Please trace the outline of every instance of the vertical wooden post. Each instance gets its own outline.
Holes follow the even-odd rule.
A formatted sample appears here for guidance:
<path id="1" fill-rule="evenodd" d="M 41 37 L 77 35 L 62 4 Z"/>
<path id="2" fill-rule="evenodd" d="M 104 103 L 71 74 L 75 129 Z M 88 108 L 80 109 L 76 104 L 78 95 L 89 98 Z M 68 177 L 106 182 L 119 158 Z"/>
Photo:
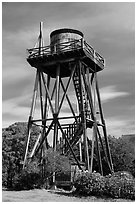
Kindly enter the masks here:
<path id="1" fill-rule="evenodd" d="M 46 130 L 46 121 L 47 117 L 48 107 L 47 108 L 48 104 L 48 98 L 47 93 L 46 91 L 45 98 L 44 111 L 43 115 L 43 119 L 46 119 L 42 121 L 43 128 L 42 133 L 42 139 L 44 137 Z M 47 76 L 47 89 L 49 90 L 50 81 L 50 77 L 48 74 Z M 44 148 L 46 149 L 47 148 L 46 143 L 47 145 L 47 139 L 46 137 Z"/>
<path id="2" fill-rule="evenodd" d="M 69 129 L 67 128 L 68 129 L 64 130 L 64 132 L 67 138 L 68 138 Z M 66 140 L 64 138 L 64 150 L 66 150 L 67 146 Z M 62 134 L 62 136 L 63 136 L 63 135 Z"/>
<path id="3" fill-rule="evenodd" d="M 93 128 L 94 134 L 93 132 L 94 136 L 94 137 L 96 140 L 97 153 L 98 161 L 99 170 L 102 176 L 103 174 L 102 164 L 100 150 L 98 141 L 97 130 L 97 124 L 98 123 L 94 122 Z M 96 122 L 96 118 L 95 116 L 95 120 Z"/>
<path id="4" fill-rule="evenodd" d="M 43 101 L 42 90 L 41 79 L 41 75 L 40 71 L 38 71 L 39 77 L 39 86 L 40 96 L 41 110 L 41 117 L 43 120 Z M 42 45 L 43 47 L 42 43 L 43 45 L 43 22 L 40 22 L 40 28 L 39 43 L 39 55 L 41 55 Z M 41 150 L 41 156 L 40 160 L 41 160 L 43 155 L 43 151 L 44 145 L 43 148 Z"/>
<path id="5" fill-rule="evenodd" d="M 93 165 L 94 151 L 94 146 L 95 138 L 94 131 L 93 129 L 92 140 L 92 144 L 91 151 L 91 155 L 90 166 L 90 170 L 92 173 L 93 169 Z"/>
<path id="6" fill-rule="evenodd" d="M 98 140 L 97 132 L 97 128 L 96 113 L 96 82 L 97 74 L 95 71 L 94 76 L 94 88 L 93 86 L 94 94 L 94 111 L 93 109 L 94 113 L 94 120 L 93 131 L 94 137 L 96 140 L 97 154 L 98 160 L 98 164 L 101 175 L 103 175 L 103 172 L 101 159 L 100 150 Z"/>
<path id="7" fill-rule="evenodd" d="M 28 126 L 27 137 L 25 148 L 25 153 L 24 157 L 23 170 L 25 167 L 26 162 L 28 151 L 30 136 L 30 132 L 31 134 L 30 130 L 32 125 L 31 122 L 32 118 L 33 120 L 34 113 L 36 102 L 38 88 L 38 84 L 39 76 L 38 70 L 37 69 L 35 83 L 34 88 L 32 102 L 31 107 L 30 114 L 28 122 Z"/>
<path id="8" fill-rule="evenodd" d="M 43 129 L 43 133 L 42 131 L 43 137 L 44 137 L 46 129 L 46 120 L 48 116 L 48 97 L 46 92 L 45 99 L 45 106 L 43 118 L 46 119 L 42 121 Z M 49 91 L 50 80 L 50 77 L 51 76 L 47 75 L 47 87 Z M 47 144 L 47 137 L 45 143 Z"/>
<path id="9" fill-rule="evenodd" d="M 39 78 L 39 87 L 40 97 L 41 111 L 41 118 L 44 119 L 43 106 L 43 101 L 42 88 L 41 79 L 41 75 L 40 71 L 38 72 Z"/>
<path id="10" fill-rule="evenodd" d="M 94 113 L 93 108 L 94 110 L 92 98 L 91 89 L 89 78 L 89 69 L 87 66 L 86 72 L 87 76 L 87 80 L 84 74 L 83 75 L 84 83 L 87 90 L 88 97 L 89 101 L 89 103 L 91 114 L 92 119 L 94 122 Z M 94 142 L 95 138 L 94 136 L 96 135 L 92 134 L 92 145 L 91 154 L 90 165 L 90 169 L 91 173 L 93 169 L 93 164 L 94 150 Z M 92 73 L 92 77 L 93 79 L 93 75 Z"/>
<path id="11" fill-rule="evenodd" d="M 30 158 L 34 158 L 33 157 L 36 153 L 37 151 L 38 153 L 37 148 L 37 147 L 40 141 L 42 147 L 41 150 L 41 156 L 40 160 L 42 163 L 42 159 L 45 152 L 46 148 L 48 144 L 46 135 L 45 134 L 46 130 L 46 118 L 47 116 L 46 117 L 47 109 L 47 102 L 48 94 L 46 89 L 45 102 L 45 110 L 43 110 L 43 101 L 42 90 L 41 77 L 41 73 L 42 75 L 44 74 L 39 71 L 39 81 L 40 93 L 41 109 L 41 115 L 42 119 L 45 119 L 45 120 L 42 120 L 42 124 L 43 128 L 41 134 L 40 133 L 37 139 L 30 155 Z M 50 77 L 48 75 L 47 84 L 47 90 L 49 86 Z M 43 163 L 42 165 L 42 169 L 44 169 Z M 50 130 L 51 129 L 48 129 L 48 133 Z M 46 83 L 45 80 L 44 83 Z M 39 147 L 38 148 L 39 150 Z M 44 172 L 43 173 L 44 175 Z"/>
<path id="12" fill-rule="evenodd" d="M 101 102 L 99 90 L 97 78 L 96 80 L 96 88 L 98 100 L 99 106 L 100 115 L 102 124 L 103 124 L 103 129 L 105 141 L 106 146 L 107 154 L 110 164 L 112 171 L 113 172 L 114 172 L 112 160 L 110 151 L 108 139 L 107 135 L 106 126 L 104 118 L 103 113 Z"/>
<path id="13" fill-rule="evenodd" d="M 59 93 L 60 79 L 60 65 L 58 65 L 56 72 L 56 86 L 55 101 L 55 106 L 54 121 L 55 121 L 54 132 L 53 147 L 54 151 L 56 151 L 56 148 L 58 136 L 58 128 L 57 119 L 58 115 L 59 103 Z"/>
<path id="14" fill-rule="evenodd" d="M 110 172 L 112 173 L 112 171 L 109 160 L 108 161 L 108 157 L 103 145 L 103 144 L 102 140 L 98 127 L 97 130 L 100 142 L 101 146 L 105 156 L 106 160 L 107 161 Z"/>
<path id="15" fill-rule="evenodd" d="M 41 76 L 41 72 L 39 72 L 39 84 L 40 94 L 41 110 L 41 118 L 46 120 L 42 120 L 42 124 L 43 128 L 41 134 L 41 138 L 42 140 L 45 134 L 46 128 L 47 109 L 47 92 L 45 95 L 45 108 L 44 110 L 43 104 L 43 100 L 42 89 Z M 42 175 L 43 177 L 45 173 L 44 170 L 45 168 L 44 167 L 45 163 L 44 165 L 43 160 L 44 162 L 43 158 L 45 154 L 46 149 L 47 147 L 48 149 L 47 144 L 48 146 L 47 137 L 43 143 L 41 150 L 41 157 L 40 159 L 42 167 Z M 51 77 L 47 76 L 47 86 L 49 89 L 49 84 L 50 78 Z"/>
<path id="16" fill-rule="evenodd" d="M 92 98 L 91 89 L 90 82 L 89 73 L 89 69 L 87 66 L 86 70 L 87 78 L 87 89 L 89 101 L 90 107 L 91 112 L 93 120 L 94 120 L 94 116 L 93 105 Z M 94 151 L 94 145 L 95 137 L 94 132 L 93 130 L 92 138 L 91 139 L 92 143 L 91 147 L 92 145 L 91 150 L 90 165 L 90 170 L 92 173 L 93 169 L 93 165 Z M 91 77 L 92 77 L 92 82 L 94 77 L 94 72 Z M 85 83 L 86 85 L 86 81 L 85 79 Z"/>
<path id="17" fill-rule="evenodd" d="M 54 131 L 53 146 L 53 151 L 56 151 L 57 144 L 58 138 L 58 120 L 57 116 L 58 117 L 59 101 L 59 96 L 60 80 L 60 65 L 58 64 L 56 72 L 56 85 L 55 100 L 55 112 L 53 116 L 54 118 L 54 124 L 55 122 L 54 127 Z M 53 174 L 53 184 L 55 184 L 55 171 Z"/>
<path id="18" fill-rule="evenodd" d="M 40 99 L 41 113 L 41 117 L 43 120 L 43 101 L 42 88 L 41 79 L 41 75 L 40 71 L 38 72 L 39 76 L 39 87 Z M 42 177 L 43 175 L 43 169 L 42 160 L 44 153 L 44 148 L 45 150 L 44 145 L 43 143 L 43 148 L 41 150 L 40 160 L 42 167 Z"/>
<path id="19" fill-rule="evenodd" d="M 91 157 L 90 163 L 90 167 L 91 173 L 93 169 L 93 165 L 94 149 L 94 142 L 96 141 L 94 141 L 96 138 L 97 153 L 98 157 L 98 161 L 99 167 L 101 174 L 103 174 L 102 165 L 100 151 L 98 142 L 97 131 L 96 113 L 96 107 L 95 92 L 96 91 L 95 84 L 95 79 L 96 81 L 95 77 L 96 73 L 92 74 L 92 79 L 91 83 L 93 80 L 94 79 L 94 85 L 93 83 L 94 87 L 93 86 L 94 94 L 94 106 L 92 100 L 91 88 L 89 80 L 89 69 L 88 67 L 86 71 L 87 75 L 87 81 L 86 78 L 83 73 L 83 77 L 88 96 L 90 108 L 91 110 L 91 115 L 93 119 L 94 122 L 93 127 L 92 142 Z M 94 75 L 94 78 L 93 77 Z"/>
<path id="20" fill-rule="evenodd" d="M 82 83 L 82 65 L 80 61 L 78 62 L 78 66 L 79 82 L 80 91 L 81 101 L 81 117 L 83 129 L 83 133 L 84 145 L 84 153 L 85 161 L 86 169 L 89 170 L 89 159 L 88 148 L 87 137 L 86 122 L 85 112 L 83 98 Z"/>
<path id="21" fill-rule="evenodd" d="M 82 138 L 80 138 L 79 141 L 79 145 L 80 157 L 80 162 L 82 162 Z"/>

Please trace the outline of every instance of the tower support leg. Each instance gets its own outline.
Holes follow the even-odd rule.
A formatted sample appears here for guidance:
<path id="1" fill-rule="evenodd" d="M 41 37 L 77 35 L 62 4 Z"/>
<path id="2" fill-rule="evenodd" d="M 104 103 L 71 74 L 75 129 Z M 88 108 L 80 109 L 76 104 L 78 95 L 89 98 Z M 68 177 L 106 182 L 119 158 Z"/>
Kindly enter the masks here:
<path id="1" fill-rule="evenodd" d="M 48 110 L 48 100 L 47 93 L 46 91 L 45 100 L 44 109 L 43 118 L 44 120 L 42 122 L 43 127 L 42 134 L 42 139 L 44 137 L 46 130 L 46 122 Z M 48 74 L 47 76 L 47 89 L 49 90 L 50 81 L 50 77 Z M 47 149 L 48 148 L 47 144 L 48 146 L 47 142 L 47 138 L 46 138 L 44 143 L 44 147 L 43 145 L 44 149 Z"/>
<path id="2" fill-rule="evenodd" d="M 102 163 L 101 159 L 100 150 L 98 142 L 97 128 L 96 113 L 96 105 L 95 90 L 96 90 L 95 86 L 96 82 L 95 83 L 96 79 L 96 73 L 93 73 L 91 77 L 91 83 L 92 83 L 94 78 L 93 91 L 94 89 L 94 106 L 93 103 L 91 91 L 91 86 L 92 84 L 90 86 L 89 72 L 89 68 L 86 68 L 87 80 L 83 69 L 83 78 L 86 90 L 87 90 L 87 95 L 89 100 L 89 104 L 91 113 L 92 120 L 94 121 L 93 128 L 92 140 L 91 151 L 90 168 L 91 173 L 93 170 L 93 165 L 94 149 L 94 144 L 96 139 L 96 144 L 97 152 L 98 162 L 100 173 L 103 174 Z"/>
<path id="3" fill-rule="evenodd" d="M 58 126 L 57 119 L 58 115 L 59 101 L 59 93 L 60 81 L 60 77 L 59 79 L 60 75 L 59 77 L 60 73 L 60 65 L 58 65 L 56 73 L 56 85 L 55 100 L 55 112 L 53 117 L 54 117 L 55 126 L 54 127 L 54 133 L 53 144 L 53 148 L 56 152 L 56 148 L 58 136 Z"/>
<path id="4" fill-rule="evenodd" d="M 59 96 L 60 80 L 60 65 L 58 65 L 56 72 L 56 85 L 55 100 L 55 114 L 53 115 L 55 124 L 54 125 L 54 131 L 53 146 L 53 151 L 56 151 L 57 144 L 58 138 L 58 121 L 57 123 L 58 119 L 57 120 L 58 115 L 59 101 Z M 53 184 L 55 184 L 55 171 L 53 174 Z"/>
<path id="5" fill-rule="evenodd" d="M 113 173 L 114 172 L 112 160 L 110 150 L 108 139 L 107 135 L 106 126 L 104 118 L 103 113 L 101 102 L 99 90 L 97 78 L 96 81 L 96 89 L 97 95 L 99 106 L 100 115 L 101 117 L 101 121 L 103 125 L 103 130 L 105 141 L 107 153 L 108 158 L 111 168 L 111 173 Z"/>
<path id="6" fill-rule="evenodd" d="M 82 138 L 80 138 L 79 141 L 79 146 L 80 158 L 80 162 L 82 162 Z"/>
<path id="7" fill-rule="evenodd" d="M 31 121 L 33 118 L 34 113 L 35 109 L 37 95 L 38 87 L 39 76 L 39 72 L 37 69 L 35 83 L 34 88 L 32 102 L 31 107 L 30 114 L 28 122 L 28 123 L 27 138 L 25 148 L 25 153 L 24 157 L 23 170 L 25 167 L 27 157 L 29 144 L 31 129 L 32 126 Z"/>
<path id="8" fill-rule="evenodd" d="M 78 65 L 80 66 L 78 66 L 79 80 L 80 93 L 81 101 L 81 117 L 83 129 L 83 133 L 84 147 L 84 151 L 85 165 L 87 170 L 89 170 L 89 155 L 88 150 L 87 135 L 86 121 L 85 110 L 83 98 L 83 94 L 82 89 L 83 91 L 82 86 L 82 65 L 80 61 L 79 61 Z"/>
<path id="9" fill-rule="evenodd" d="M 41 138 L 42 140 L 44 136 L 46 131 L 46 127 L 47 111 L 47 94 L 46 92 L 45 99 L 45 104 L 43 107 L 43 100 L 42 87 L 41 72 L 39 72 L 39 84 L 40 98 L 41 110 L 42 126 Z M 45 169 L 44 165 L 45 165 L 44 161 L 44 157 L 46 150 L 48 147 L 47 137 L 43 143 L 41 150 L 41 158 L 40 158 L 42 169 L 42 176 L 44 177 L 45 174 L 44 169 Z M 49 74 L 48 76 L 47 74 L 47 86 L 49 89 L 50 78 Z"/>
<path id="10" fill-rule="evenodd" d="M 96 84 L 97 74 L 95 71 L 94 76 L 94 111 L 93 109 L 94 115 L 94 123 L 93 127 L 94 125 L 93 129 L 96 141 L 97 154 L 98 162 L 99 170 L 102 176 L 103 174 L 102 163 L 101 158 L 99 145 L 98 141 L 97 128 L 96 112 Z"/>

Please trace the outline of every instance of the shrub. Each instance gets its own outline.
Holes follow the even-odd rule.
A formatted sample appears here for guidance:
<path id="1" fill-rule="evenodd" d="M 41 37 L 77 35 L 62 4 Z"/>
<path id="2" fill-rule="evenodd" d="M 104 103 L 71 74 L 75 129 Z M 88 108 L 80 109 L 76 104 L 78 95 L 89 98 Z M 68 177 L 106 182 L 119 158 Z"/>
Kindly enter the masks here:
<path id="1" fill-rule="evenodd" d="M 74 185 L 76 189 L 76 192 L 84 195 L 100 195 L 104 192 L 105 184 L 105 180 L 103 176 L 102 176 L 98 173 L 92 173 L 88 172 L 84 171 L 86 172 L 79 172 L 76 176 L 76 178 L 74 182 Z"/>
<path id="2" fill-rule="evenodd" d="M 106 193 L 109 196 L 117 198 L 123 198 L 130 199 L 134 200 L 135 198 L 135 182 L 131 174 L 130 174 L 126 172 L 119 172 L 115 173 L 111 176 L 106 176 L 105 195 Z"/>
<path id="3" fill-rule="evenodd" d="M 76 187 L 76 193 L 86 195 L 106 195 L 110 197 L 117 198 L 123 198 L 135 200 L 135 181 L 132 175 L 126 172 L 119 172 L 112 174 L 114 175 L 109 175 L 104 177 L 102 176 L 98 173 L 83 172 L 79 171 L 76 176 L 74 183 L 75 189 Z"/>
<path id="4" fill-rule="evenodd" d="M 27 167 L 19 173 L 14 176 L 13 180 L 13 184 L 12 188 L 16 190 L 27 190 L 36 188 L 40 188 L 41 184 L 42 184 L 41 182 L 41 178 L 40 167 L 39 169 L 37 161 L 33 162 L 31 164 L 27 165 Z"/>

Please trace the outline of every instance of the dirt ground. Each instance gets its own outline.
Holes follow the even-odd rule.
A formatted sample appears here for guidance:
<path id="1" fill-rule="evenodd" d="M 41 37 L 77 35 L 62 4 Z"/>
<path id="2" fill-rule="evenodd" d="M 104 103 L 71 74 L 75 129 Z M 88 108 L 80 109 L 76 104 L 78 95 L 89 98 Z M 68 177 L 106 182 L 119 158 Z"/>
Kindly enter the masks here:
<path id="1" fill-rule="evenodd" d="M 48 190 L 34 189 L 36 190 L 22 191 L 3 191 L 2 194 L 2 202 L 133 202 L 132 200 L 120 199 L 103 198 L 99 198 L 92 196 L 85 197 L 83 196 L 76 196 L 72 195 L 72 193 L 64 191 L 64 192 L 62 191 Z"/>

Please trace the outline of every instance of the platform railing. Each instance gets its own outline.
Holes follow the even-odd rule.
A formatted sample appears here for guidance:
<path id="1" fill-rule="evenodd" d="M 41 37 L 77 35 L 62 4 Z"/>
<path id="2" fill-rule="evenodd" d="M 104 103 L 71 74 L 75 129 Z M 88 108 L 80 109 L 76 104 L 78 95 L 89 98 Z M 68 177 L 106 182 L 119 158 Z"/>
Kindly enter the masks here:
<path id="1" fill-rule="evenodd" d="M 77 40 L 70 41 L 61 43 L 57 43 L 53 45 L 51 44 L 52 45 L 42 47 L 27 49 L 28 54 L 28 58 L 34 58 L 46 56 L 58 54 L 63 53 L 70 51 L 73 51 L 81 49 L 85 50 L 88 54 L 92 56 L 92 58 L 98 62 L 102 65 L 104 66 L 105 65 L 105 61 L 103 57 L 97 52 L 96 52 L 94 48 L 87 43 L 82 37 L 81 39 Z"/>

